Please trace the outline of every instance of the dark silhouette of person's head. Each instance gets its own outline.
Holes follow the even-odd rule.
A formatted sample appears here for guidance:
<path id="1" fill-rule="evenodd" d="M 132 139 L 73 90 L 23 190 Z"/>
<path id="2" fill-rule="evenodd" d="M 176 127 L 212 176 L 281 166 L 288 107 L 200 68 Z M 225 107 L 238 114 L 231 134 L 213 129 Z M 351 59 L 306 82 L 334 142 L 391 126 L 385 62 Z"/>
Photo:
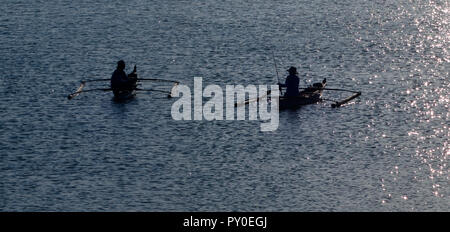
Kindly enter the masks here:
<path id="1" fill-rule="evenodd" d="M 295 67 L 291 67 L 286 71 L 288 71 L 290 75 L 294 75 L 298 74 L 297 69 Z"/>
<path id="2" fill-rule="evenodd" d="M 122 60 L 121 60 L 117 62 L 117 69 L 122 70 L 126 69 L 125 68 L 125 62 Z"/>

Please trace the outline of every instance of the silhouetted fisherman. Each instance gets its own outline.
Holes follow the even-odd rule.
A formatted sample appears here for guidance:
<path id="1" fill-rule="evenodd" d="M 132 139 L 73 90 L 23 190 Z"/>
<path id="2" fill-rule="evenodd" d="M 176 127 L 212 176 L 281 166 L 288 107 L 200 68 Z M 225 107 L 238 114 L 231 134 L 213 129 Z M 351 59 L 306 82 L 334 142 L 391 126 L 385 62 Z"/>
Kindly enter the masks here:
<path id="1" fill-rule="evenodd" d="M 124 70 L 125 70 L 125 63 L 123 60 L 119 60 L 117 64 L 117 68 L 116 69 L 112 75 L 111 80 L 111 88 L 112 88 L 115 95 L 118 94 L 123 91 L 131 91 L 135 89 L 136 87 L 137 75 L 136 70 L 136 66 L 134 66 L 133 72 L 127 75 Z"/>
<path id="2" fill-rule="evenodd" d="M 292 97 L 299 96 L 299 79 L 297 70 L 295 67 L 291 67 L 287 70 L 289 73 L 289 74 L 286 79 L 285 84 L 278 83 L 282 87 L 286 87 L 286 91 L 284 95 L 286 97 Z"/>

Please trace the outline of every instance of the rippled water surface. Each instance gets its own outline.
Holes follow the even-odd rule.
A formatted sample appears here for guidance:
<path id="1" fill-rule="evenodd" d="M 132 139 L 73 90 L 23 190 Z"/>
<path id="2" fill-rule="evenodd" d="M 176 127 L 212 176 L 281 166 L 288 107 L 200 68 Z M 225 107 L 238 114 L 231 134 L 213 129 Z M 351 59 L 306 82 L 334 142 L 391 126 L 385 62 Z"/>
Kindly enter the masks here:
<path id="1" fill-rule="evenodd" d="M 265 0 L 243 1 L 234 0 L 218 1 L 147 1 L 141 0 L 119 1 L 33 1 L 7 0 L 0 5 L 0 140 L 0 211 L 371 211 L 449 211 L 450 99 L 450 29 L 450 3 L 446 1 L 410 0 L 279 1 Z M 204 84 L 274 84 L 277 80 L 271 52 L 274 52 L 280 75 L 291 65 L 299 67 L 302 86 L 327 78 L 329 87 L 362 91 L 362 96 L 352 103 L 337 109 L 330 108 L 330 102 L 306 106 L 298 110 L 280 112 L 280 128 L 273 132 L 260 132 L 260 121 L 173 121 L 170 112 L 174 100 L 157 93 L 144 93 L 128 103 L 114 103 L 110 92 L 85 93 L 70 101 L 65 97 L 78 87 L 80 80 L 110 77 L 118 59 L 123 59 L 129 64 L 138 64 L 139 76 L 178 80 L 191 87 L 194 75 L 203 77 Z M 324 92 L 324 98 L 341 99 L 346 93 Z"/>

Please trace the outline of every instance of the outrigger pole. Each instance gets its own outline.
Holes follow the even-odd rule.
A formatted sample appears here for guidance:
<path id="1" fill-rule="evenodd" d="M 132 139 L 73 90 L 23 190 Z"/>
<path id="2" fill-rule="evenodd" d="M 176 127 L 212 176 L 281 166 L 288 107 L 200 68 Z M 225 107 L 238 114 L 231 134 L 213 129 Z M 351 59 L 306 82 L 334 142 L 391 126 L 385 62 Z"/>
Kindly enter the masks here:
<path id="1" fill-rule="evenodd" d="M 360 93 L 361 95 L 361 92 L 357 91 L 343 89 L 331 88 L 320 88 L 323 90 L 338 91 L 348 92 L 355 93 Z M 304 87 L 298 89 L 310 89 L 311 87 L 310 87 L 302 88 Z M 312 86 L 313 89 L 315 87 L 313 86 Z"/>
<path id="2" fill-rule="evenodd" d="M 349 90 L 343 89 L 329 88 L 328 88 L 323 88 L 323 90 L 339 91 L 341 91 L 354 93 L 358 93 L 362 94 L 360 93 L 362 92 Z"/>
<path id="3" fill-rule="evenodd" d="M 178 81 L 170 80 L 161 79 L 151 78 L 139 78 L 136 80 L 141 81 L 150 81 L 165 82 L 170 82 L 179 84 L 179 82 Z"/>
<path id="4" fill-rule="evenodd" d="M 169 80 L 153 78 L 137 78 L 137 81 L 152 81 L 165 82 L 180 83 L 177 81 Z M 92 82 L 109 81 L 112 79 L 95 79 L 93 80 L 86 80 L 80 81 L 83 83 Z"/>
<path id="5" fill-rule="evenodd" d="M 268 90 L 266 94 L 260 97 L 253 99 L 249 99 L 243 102 L 239 103 L 236 102 L 234 105 L 236 107 L 244 106 L 245 105 L 249 104 L 253 102 L 255 102 L 259 103 L 260 99 L 266 98 L 271 92 L 271 90 Z"/>
<path id="6" fill-rule="evenodd" d="M 95 91 L 112 91 L 112 89 L 108 88 L 103 88 L 93 89 L 85 90 L 83 91 L 80 85 L 80 88 L 75 92 L 68 95 L 68 99 L 70 100 L 77 96 L 81 93 Z"/>
<path id="7" fill-rule="evenodd" d="M 112 79 L 95 79 L 93 80 L 82 80 L 81 83 L 94 82 L 106 81 L 110 81 Z"/>
<path id="8" fill-rule="evenodd" d="M 83 89 L 88 82 L 96 82 L 109 81 L 112 79 L 95 79 L 93 80 L 85 80 L 81 81 L 81 84 L 77 90 L 77 91 L 68 95 L 68 99 L 70 100 L 82 93 L 86 92 L 97 91 L 112 91 L 112 89 L 110 88 L 101 88 L 85 90 L 83 92 Z M 168 97 L 171 98 L 174 91 L 176 87 L 180 82 L 171 80 L 160 79 L 152 78 L 138 78 L 138 81 L 152 81 L 165 82 L 169 82 L 174 83 L 174 85 L 171 90 L 170 92 L 165 91 L 161 90 L 151 89 L 147 90 L 143 89 L 135 89 L 138 91 L 152 91 L 157 92 L 168 93 Z"/>
<path id="9" fill-rule="evenodd" d="M 153 92 L 159 92 L 163 93 L 168 94 L 167 96 L 168 98 L 172 98 L 173 92 L 177 84 L 175 84 L 173 88 L 172 88 L 170 92 L 162 90 L 154 89 L 143 89 L 137 88 L 134 90 L 138 91 L 142 91 L 146 92 L 144 91 Z"/>
<path id="10" fill-rule="evenodd" d="M 84 91 L 79 88 L 77 91 L 68 95 L 68 99 L 70 100 L 77 96 L 81 93 L 89 92 L 94 91 L 112 91 L 112 89 L 110 88 L 101 88 L 85 90 Z M 172 96 L 172 91 L 169 92 L 167 91 L 155 89 L 143 89 L 137 88 L 134 90 L 139 91 L 157 92 L 165 93 L 168 94 L 168 98 L 171 98 Z"/>

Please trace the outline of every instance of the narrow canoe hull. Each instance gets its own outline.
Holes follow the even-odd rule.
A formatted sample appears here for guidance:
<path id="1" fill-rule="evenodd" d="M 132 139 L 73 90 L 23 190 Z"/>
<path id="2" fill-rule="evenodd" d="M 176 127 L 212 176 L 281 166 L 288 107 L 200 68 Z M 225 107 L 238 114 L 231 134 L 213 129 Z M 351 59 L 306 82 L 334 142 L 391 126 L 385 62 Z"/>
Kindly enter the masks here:
<path id="1" fill-rule="evenodd" d="M 291 109 L 297 109 L 305 105 L 314 104 L 321 101 L 322 92 L 326 85 L 326 80 L 325 80 L 321 83 L 317 83 L 310 87 L 300 92 L 299 96 L 291 97 L 280 97 L 279 102 L 279 108 L 280 110 Z"/>
<path id="2" fill-rule="evenodd" d="M 113 100 L 116 101 L 124 101 L 132 99 L 136 96 L 136 90 L 131 90 L 133 91 L 125 91 L 115 92 L 114 95 Z"/>

